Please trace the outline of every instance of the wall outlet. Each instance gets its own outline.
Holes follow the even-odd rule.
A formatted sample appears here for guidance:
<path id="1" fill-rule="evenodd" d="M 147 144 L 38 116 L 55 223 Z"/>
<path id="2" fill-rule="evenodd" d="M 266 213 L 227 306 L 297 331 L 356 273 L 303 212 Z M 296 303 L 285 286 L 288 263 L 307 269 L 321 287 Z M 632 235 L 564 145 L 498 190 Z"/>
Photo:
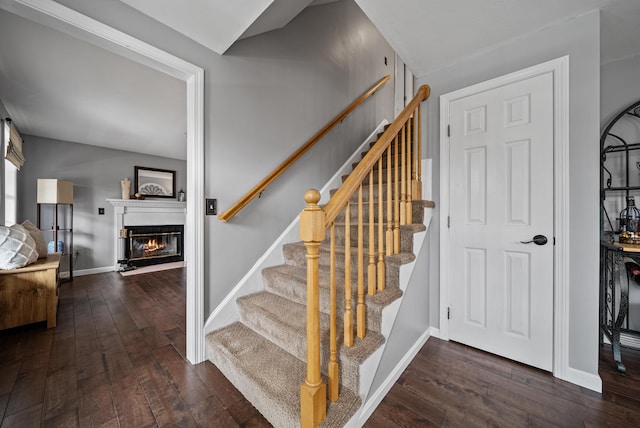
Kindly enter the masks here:
<path id="1" fill-rule="evenodd" d="M 217 215 L 217 200 L 215 199 L 206 199 L 206 215 Z"/>
<path id="2" fill-rule="evenodd" d="M 98 208 L 98 214 L 100 215 L 104 215 L 105 213 L 105 209 L 103 208 Z"/>

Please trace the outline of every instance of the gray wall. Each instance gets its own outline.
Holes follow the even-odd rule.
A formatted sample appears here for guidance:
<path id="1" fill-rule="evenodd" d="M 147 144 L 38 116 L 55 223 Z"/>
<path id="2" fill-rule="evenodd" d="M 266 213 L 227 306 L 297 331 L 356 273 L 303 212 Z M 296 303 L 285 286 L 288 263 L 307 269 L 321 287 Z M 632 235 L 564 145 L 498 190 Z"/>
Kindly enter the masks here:
<path id="1" fill-rule="evenodd" d="M 610 63 L 601 66 L 600 94 L 600 126 L 602 130 L 609 122 L 620 110 L 637 101 L 640 100 L 640 53 L 638 55 Z"/>
<path id="2" fill-rule="evenodd" d="M 599 151 L 600 95 L 598 89 L 600 82 L 599 53 L 599 12 L 593 12 L 588 14 L 505 43 L 497 49 L 460 61 L 457 65 L 417 78 L 417 85 L 429 84 L 432 89 L 424 117 L 427 133 L 426 157 L 434 158 L 434 198 L 438 207 L 440 197 L 439 132 L 439 96 L 458 89 L 566 55 L 570 55 L 570 215 L 570 290 L 569 339 L 570 345 L 569 366 L 597 376 L 598 357 L 599 199 Z M 436 212 L 430 243 L 431 248 L 430 295 L 429 301 L 431 325 L 439 326 L 439 221 L 448 214 Z"/>
<path id="3" fill-rule="evenodd" d="M 134 183 L 134 166 L 138 165 L 172 170 L 176 170 L 176 189 L 186 188 L 186 161 L 147 155 L 25 135 L 24 151 L 27 161 L 18 174 L 18 220 L 22 223 L 26 218 L 36 224 L 36 191 L 38 178 L 51 178 L 74 182 L 74 252 L 79 252 L 74 267 L 75 271 L 114 266 L 114 210 L 112 205 L 105 201 L 109 198 L 121 199 L 120 179 L 127 177 Z M 105 215 L 98 215 L 98 207 L 105 207 Z M 50 217 L 48 211 L 46 218 L 43 211 L 43 222 Z"/>
<path id="4" fill-rule="evenodd" d="M 306 9 L 285 28 L 240 41 L 220 56 L 120 2 L 87 2 L 80 0 L 60 0 L 63 4 L 199 66 L 205 69 L 205 190 L 208 197 L 217 198 L 219 209 L 225 210 L 361 93 L 385 74 L 393 74 L 393 51 L 352 0 L 345 0 Z M 206 299 L 205 317 L 215 308 L 304 206 L 303 193 L 308 187 L 320 187 L 383 118 L 391 118 L 393 111 L 393 81 L 391 81 L 340 127 L 309 153 L 230 223 L 224 224 L 212 216 L 205 219 Z"/>
<path id="5" fill-rule="evenodd" d="M 340 111 L 383 75 L 393 73 L 393 52 L 360 10 L 349 1 L 312 8 L 304 12 L 284 29 L 246 40 L 234 45 L 225 56 L 230 56 L 209 80 L 217 99 L 224 100 L 212 106 L 211 142 L 214 149 L 207 151 L 206 164 L 211 173 L 207 178 L 207 193 L 218 198 L 219 206 L 225 210 Z M 216 220 L 208 222 L 209 255 L 210 309 L 215 307 L 299 212 L 304 206 L 303 193 L 310 187 L 320 188 L 335 172 L 383 118 L 391 118 L 393 110 L 393 81 L 389 83 L 334 132 L 328 136 L 230 223 L 223 224 Z M 385 55 L 389 65 L 384 65 Z"/>

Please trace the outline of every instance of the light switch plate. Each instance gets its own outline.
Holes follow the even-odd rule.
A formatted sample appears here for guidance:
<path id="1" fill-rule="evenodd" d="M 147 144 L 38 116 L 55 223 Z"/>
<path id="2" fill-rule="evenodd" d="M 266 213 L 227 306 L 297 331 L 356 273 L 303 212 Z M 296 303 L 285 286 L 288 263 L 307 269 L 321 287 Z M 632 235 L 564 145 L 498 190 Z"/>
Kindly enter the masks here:
<path id="1" fill-rule="evenodd" d="M 217 200 L 215 199 L 206 199 L 206 215 L 217 215 Z"/>

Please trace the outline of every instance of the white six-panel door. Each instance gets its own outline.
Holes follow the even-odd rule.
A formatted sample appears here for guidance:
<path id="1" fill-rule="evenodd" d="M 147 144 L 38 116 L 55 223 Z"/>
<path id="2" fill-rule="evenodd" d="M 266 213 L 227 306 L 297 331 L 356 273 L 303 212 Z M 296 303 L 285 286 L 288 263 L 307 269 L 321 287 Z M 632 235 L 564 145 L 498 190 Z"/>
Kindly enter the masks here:
<path id="1" fill-rule="evenodd" d="M 450 241 L 449 265 L 450 339 L 546 370 L 552 370 L 553 348 L 553 170 L 553 74 L 551 72 L 452 101 L 450 105 L 449 191 Z M 546 244 L 524 243 L 541 234 L 549 240 Z"/>

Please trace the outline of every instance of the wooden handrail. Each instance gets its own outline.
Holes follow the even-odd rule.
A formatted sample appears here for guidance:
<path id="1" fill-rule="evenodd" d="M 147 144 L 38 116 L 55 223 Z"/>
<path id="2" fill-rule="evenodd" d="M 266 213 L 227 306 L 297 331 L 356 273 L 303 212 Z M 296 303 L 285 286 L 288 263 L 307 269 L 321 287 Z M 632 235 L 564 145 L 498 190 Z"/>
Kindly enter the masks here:
<path id="1" fill-rule="evenodd" d="M 386 129 L 382 136 L 378 139 L 378 143 L 370 150 L 349 175 L 341 186 L 335 193 L 324 208 L 326 214 L 325 225 L 325 229 L 329 227 L 339 214 L 344 207 L 351 196 L 358 188 L 374 165 L 386 150 L 391 142 L 411 116 L 413 112 L 421 102 L 428 98 L 431 88 L 427 85 L 423 85 L 419 89 L 417 94 L 398 116 L 394 122 Z"/>
<path id="2" fill-rule="evenodd" d="M 228 221 L 232 218 L 265 189 L 269 185 L 311 148 L 323 137 L 368 98 L 372 95 L 390 79 L 390 75 L 386 75 L 377 82 L 333 119 L 312 137 L 294 153 L 290 156 L 254 187 L 227 210 L 218 215 L 218 219 L 224 222 Z"/>

